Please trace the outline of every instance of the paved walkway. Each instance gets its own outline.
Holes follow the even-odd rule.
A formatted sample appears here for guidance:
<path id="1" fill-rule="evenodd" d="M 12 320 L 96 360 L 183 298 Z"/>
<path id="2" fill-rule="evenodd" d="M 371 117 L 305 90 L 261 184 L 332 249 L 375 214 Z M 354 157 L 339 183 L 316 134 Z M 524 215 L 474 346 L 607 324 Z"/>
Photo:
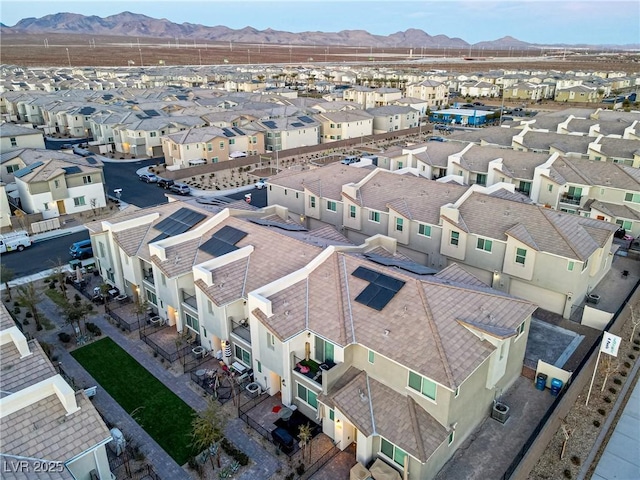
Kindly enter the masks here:
<path id="1" fill-rule="evenodd" d="M 579 480 L 585 479 L 589 469 L 602 444 L 607 433 L 615 426 L 614 430 L 597 464 L 591 480 L 635 480 L 640 479 L 640 383 L 636 382 L 635 386 L 617 422 L 615 417 L 624 399 L 629 388 L 633 381 L 627 381 L 624 386 L 612 411 L 609 415 L 607 421 L 603 427 L 589 456 L 578 475 Z M 640 368 L 640 362 L 636 361 L 631 373 L 630 380 L 637 379 Z"/>
<path id="2" fill-rule="evenodd" d="M 134 439 L 146 456 L 148 461 L 163 479 L 177 480 L 182 479 L 191 479 L 189 473 L 180 467 L 124 410 L 103 388 L 99 387 L 98 392 L 93 400 L 95 406 L 108 421 L 119 428 L 127 435 Z M 89 320 L 99 326 L 105 336 L 109 337 L 125 350 L 152 374 L 196 411 L 204 410 L 207 399 L 190 388 L 191 379 L 185 374 L 176 377 L 145 351 L 141 340 L 133 340 L 125 336 L 113 325 L 107 321 L 101 313 Z M 280 462 L 244 431 L 244 423 L 236 417 L 228 422 L 225 435 L 235 446 L 246 454 L 253 462 L 249 468 L 243 469 L 241 475 L 237 478 L 242 480 L 269 479 L 280 467 Z M 99 385 L 65 349 L 60 346 L 57 336 L 58 328 L 46 334 L 42 339 L 56 346 L 56 353 L 66 373 L 74 378 L 77 385 L 84 387 Z M 59 326 L 63 325 L 54 303 L 46 297 L 39 305 L 39 309 L 51 320 Z"/>

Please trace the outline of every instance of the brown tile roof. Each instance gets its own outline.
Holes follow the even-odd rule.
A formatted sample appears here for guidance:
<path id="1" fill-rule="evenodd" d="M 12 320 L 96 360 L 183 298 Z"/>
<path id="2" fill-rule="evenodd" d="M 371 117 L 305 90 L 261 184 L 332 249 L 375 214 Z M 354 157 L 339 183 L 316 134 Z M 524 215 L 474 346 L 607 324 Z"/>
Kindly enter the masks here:
<path id="1" fill-rule="evenodd" d="M 640 220 L 640 212 L 630 208 L 625 205 L 614 204 L 606 202 L 595 201 L 590 204 L 591 208 L 594 208 L 603 212 L 604 213 L 613 217 L 621 217 L 627 219 Z"/>
<path id="2" fill-rule="evenodd" d="M 0 383 L 2 391 L 14 393 L 24 388 L 28 387 L 48 378 L 53 376 L 57 373 L 43 351 L 40 345 L 35 339 L 28 343 L 32 355 L 21 358 L 18 350 L 13 342 L 6 343 L 0 347 L 0 358 L 2 358 L 2 367 L 0 370 Z M 8 393 L 1 393 L 0 396 L 5 397 Z"/>
<path id="3" fill-rule="evenodd" d="M 607 239 L 617 230 L 617 226 L 610 223 L 558 211 L 539 206 L 510 201 L 473 192 L 459 207 L 460 216 L 464 221 L 469 232 L 489 238 L 506 241 L 508 235 L 512 236 L 536 250 L 582 261 L 586 260 L 596 249 L 604 245 Z"/>
<path id="4" fill-rule="evenodd" d="M 0 428 L 3 432 L 1 449 L 3 453 L 10 455 L 18 455 L 38 458 L 55 461 L 66 461 L 82 453 L 103 441 L 110 438 L 110 433 L 94 407 L 84 393 L 81 391 L 76 394 L 76 401 L 81 409 L 69 415 L 57 396 L 54 394 L 4 417 L 0 418 Z"/>
<path id="5" fill-rule="evenodd" d="M 6 307 L 3 302 L 0 308 L 0 331 L 8 329 L 16 326 L 15 322 L 9 313 Z"/>
<path id="6" fill-rule="evenodd" d="M 356 255 L 334 253 L 310 273 L 307 281 L 301 281 L 269 297 L 272 302 L 272 316 L 261 320 L 281 339 L 285 340 L 308 329 L 340 346 L 358 343 L 452 389 L 461 384 L 494 349 L 491 344 L 482 341 L 462 325 L 459 321 L 475 322 L 503 329 L 510 329 L 515 334 L 517 327 L 536 309 L 533 304 L 506 295 L 479 284 L 476 279 L 467 284 L 454 281 L 467 279 L 463 274 L 450 271 L 442 278 L 423 277 L 419 278 L 369 262 Z M 380 312 L 354 300 L 369 283 L 352 275 L 358 266 L 363 266 L 407 282 Z"/>
<path id="7" fill-rule="evenodd" d="M 566 182 L 585 185 L 589 185 L 604 186 L 634 191 L 640 190 L 640 169 L 620 164 L 592 160 L 574 159 L 567 157 L 556 160 L 553 164 L 555 171 L 564 178 Z"/>
<path id="8" fill-rule="evenodd" d="M 437 273 L 434 277 L 444 281 L 455 283 L 461 283 L 481 287 L 487 287 L 490 286 L 480 280 L 472 274 L 466 271 L 463 266 L 456 263 L 453 263 Z"/>
<path id="9" fill-rule="evenodd" d="M 275 185 L 299 191 L 304 191 L 305 187 L 311 192 L 319 197 L 340 200 L 342 185 L 359 181 L 367 175 L 371 173 L 372 168 L 354 168 L 337 162 L 323 167 L 310 170 L 285 172 L 284 174 L 279 174 L 269 179 L 269 183 Z"/>
<path id="10" fill-rule="evenodd" d="M 366 436 L 380 435 L 424 463 L 447 438 L 447 430 L 441 425 L 408 395 L 404 395 L 379 382 L 363 371 L 350 367 L 339 382 L 325 395 L 318 396 L 321 402 L 326 402 L 338 409 Z"/>

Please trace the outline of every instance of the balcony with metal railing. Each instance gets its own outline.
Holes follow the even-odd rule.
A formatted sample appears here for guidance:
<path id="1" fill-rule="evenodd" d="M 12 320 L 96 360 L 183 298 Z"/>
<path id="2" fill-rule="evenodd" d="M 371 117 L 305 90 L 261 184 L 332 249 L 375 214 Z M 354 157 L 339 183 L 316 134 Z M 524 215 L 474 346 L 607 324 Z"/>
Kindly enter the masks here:
<path id="1" fill-rule="evenodd" d="M 195 295 L 195 291 L 193 295 L 189 293 L 184 290 L 181 290 L 181 300 L 182 304 L 188 307 L 197 312 L 197 301 Z"/>
<path id="2" fill-rule="evenodd" d="M 232 334 L 238 337 L 243 340 L 249 344 L 251 344 L 251 335 L 249 323 L 248 319 L 243 319 L 239 321 L 231 320 L 231 330 Z"/>
<path id="3" fill-rule="evenodd" d="M 580 205 L 581 203 L 581 196 L 563 194 L 560 198 L 560 203 L 562 203 L 574 205 Z"/>
<path id="4" fill-rule="evenodd" d="M 323 382 L 323 372 L 328 371 L 336 365 L 333 361 L 326 360 L 325 362 L 321 363 L 311 359 L 307 360 L 298 357 L 294 354 L 293 358 L 295 363 L 294 362 L 293 371 L 298 375 L 300 375 L 315 382 L 317 385 L 322 386 Z"/>

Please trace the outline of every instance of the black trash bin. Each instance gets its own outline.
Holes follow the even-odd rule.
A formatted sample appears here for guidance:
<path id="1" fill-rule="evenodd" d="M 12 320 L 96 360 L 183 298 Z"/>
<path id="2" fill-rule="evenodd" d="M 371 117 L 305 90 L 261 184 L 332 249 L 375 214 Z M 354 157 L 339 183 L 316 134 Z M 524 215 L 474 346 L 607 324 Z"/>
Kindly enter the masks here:
<path id="1" fill-rule="evenodd" d="M 546 382 L 548 377 L 547 375 L 543 373 L 539 373 L 536 378 L 536 389 L 543 391 L 546 389 Z"/>

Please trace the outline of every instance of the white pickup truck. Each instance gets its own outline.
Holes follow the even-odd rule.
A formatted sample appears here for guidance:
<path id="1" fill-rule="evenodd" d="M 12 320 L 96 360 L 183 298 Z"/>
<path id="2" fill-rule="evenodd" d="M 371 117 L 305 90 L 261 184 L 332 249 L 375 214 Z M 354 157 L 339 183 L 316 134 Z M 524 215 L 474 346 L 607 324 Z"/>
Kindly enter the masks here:
<path id="1" fill-rule="evenodd" d="M 23 251 L 27 247 L 32 245 L 31 239 L 27 231 L 17 231 L 13 232 L 4 234 L 0 234 L 0 253 L 4 253 L 12 251 Z"/>

